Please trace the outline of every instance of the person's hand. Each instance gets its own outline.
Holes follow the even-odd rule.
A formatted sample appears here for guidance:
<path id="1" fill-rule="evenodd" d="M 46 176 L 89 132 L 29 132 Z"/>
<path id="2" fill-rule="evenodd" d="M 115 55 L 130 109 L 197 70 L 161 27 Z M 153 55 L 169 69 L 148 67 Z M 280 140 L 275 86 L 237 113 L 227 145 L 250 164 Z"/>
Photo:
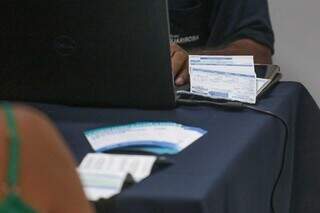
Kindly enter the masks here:
<path id="1" fill-rule="evenodd" d="M 172 71 L 174 76 L 175 82 L 175 83 L 177 86 L 181 86 L 189 82 L 188 63 L 188 53 L 178 45 L 174 43 L 173 43 L 171 44 L 170 45 L 170 51 L 171 57 Z"/>

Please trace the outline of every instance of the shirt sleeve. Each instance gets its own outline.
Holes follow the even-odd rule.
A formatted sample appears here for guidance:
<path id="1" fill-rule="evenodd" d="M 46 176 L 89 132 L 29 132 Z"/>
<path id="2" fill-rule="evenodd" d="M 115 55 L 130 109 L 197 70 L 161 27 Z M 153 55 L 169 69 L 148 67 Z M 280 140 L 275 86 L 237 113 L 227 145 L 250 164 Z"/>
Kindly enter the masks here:
<path id="1" fill-rule="evenodd" d="M 208 0 L 209 17 L 209 21 L 208 25 L 209 29 L 209 35 L 207 43 L 207 46 L 214 46 L 212 47 L 222 46 L 234 41 L 245 38 L 248 38 L 267 46 L 274 52 L 274 35 L 271 24 L 269 13 L 268 3 L 267 0 Z"/>

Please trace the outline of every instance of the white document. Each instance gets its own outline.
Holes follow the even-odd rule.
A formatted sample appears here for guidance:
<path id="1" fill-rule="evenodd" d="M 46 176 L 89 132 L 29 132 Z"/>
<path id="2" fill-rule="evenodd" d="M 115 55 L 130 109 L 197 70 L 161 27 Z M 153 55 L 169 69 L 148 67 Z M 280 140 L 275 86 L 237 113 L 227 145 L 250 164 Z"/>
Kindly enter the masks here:
<path id="1" fill-rule="evenodd" d="M 135 181 L 140 181 L 146 177 L 149 176 L 153 165 L 156 160 L 156 156 L 135 155 L 115 154 L 92 153 L 86 155 L 79 167 L 80 171 L 93 172 L 98 172 L 103 171 L 111 173 L 130 173 Z"/>
<path id="2" fill-rule="evenodd" d="M 156 156 L 131 155 L 109 154 L 94 153 L 90 154 L 87 154 L 83 160 L 78 168 L 78 171 L 87 197 L 91 200 L 96 200 L 100 198 L 108 198 L 120 192 L 124 182 L 127 174 L 131 174 L 135 181 L 138 182 L 150 175 L 153 166 L 156 160 Z"/>
<path id="3" fill-rule="evenodd" d="M 146 147 L 155 147 L 169 149 L 174 150 L 176 153 L 182 150 L 201 137 L 207 132 L 201 128 L 190 127 L 175 123 L 171 122 L 141 122 L 127 125 L 113 127 L 109 127 L 86 131 L 85 135 L 93 149 L 97 151 L 102 151 L 109 150 L 117 148 L 129 147 L 133 146 Z"/>
<path id="4" fill-rule="evenodd" d="M 95 201 L 101 198 L 105 198 L 107 199 L 117 194 L 121 191 L 123 185 L 127 174 L 123 172 L 115 173 L 111 173 L 107 171 L 95 171 L 95 172 L 78 169 L 79 176 L 82 183 L 85 194 L 88 199 L 92 201 Z"/>
<path id="5" fill-rule="evenodd" d="M 190 86 L 191 92 L 201 95 L 218 99 L 222 99 L 231 100 L 249 103 L 255 103 L 256 101 L 257 88 L 256 75 L 254 69 L 254 62 L 252 56 L 203 56 L 191 55 L 189 58 Z"/>

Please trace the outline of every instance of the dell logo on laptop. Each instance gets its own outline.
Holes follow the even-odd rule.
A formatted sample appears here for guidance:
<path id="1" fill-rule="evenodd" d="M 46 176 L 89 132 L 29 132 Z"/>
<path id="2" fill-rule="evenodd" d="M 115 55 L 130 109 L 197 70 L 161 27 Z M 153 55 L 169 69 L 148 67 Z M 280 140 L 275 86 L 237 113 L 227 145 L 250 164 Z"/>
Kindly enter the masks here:
<path id="1" fill-rule="evenodd" d="M 59 55 L 64 56 L 69 56 L 73 54 L 76 50 L 76 44 L 75 40 L 70 37 L 66 36 L 58 36 L 54 41 L 54 48 Z"/>

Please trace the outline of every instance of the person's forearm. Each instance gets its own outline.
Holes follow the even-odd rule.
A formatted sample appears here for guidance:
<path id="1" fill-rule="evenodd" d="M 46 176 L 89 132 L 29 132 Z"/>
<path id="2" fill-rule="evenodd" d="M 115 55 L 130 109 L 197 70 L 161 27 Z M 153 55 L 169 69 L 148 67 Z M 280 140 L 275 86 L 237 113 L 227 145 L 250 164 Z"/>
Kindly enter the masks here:
<path id="1" fill-rule="evenodd" d="M 252 40 L 248 39 L 243 39 L 236 41 L 228 45 L 224 48 L 218 49 L 213 49 L 207 48 L 197 49 L 189 51 L 189 54 L 210 55 L 252 55 L 254 56 L 254 60 L 256 64 L 271 64 L 272 62 L 272 55 L 271 50 L 267 47 Z"/>

